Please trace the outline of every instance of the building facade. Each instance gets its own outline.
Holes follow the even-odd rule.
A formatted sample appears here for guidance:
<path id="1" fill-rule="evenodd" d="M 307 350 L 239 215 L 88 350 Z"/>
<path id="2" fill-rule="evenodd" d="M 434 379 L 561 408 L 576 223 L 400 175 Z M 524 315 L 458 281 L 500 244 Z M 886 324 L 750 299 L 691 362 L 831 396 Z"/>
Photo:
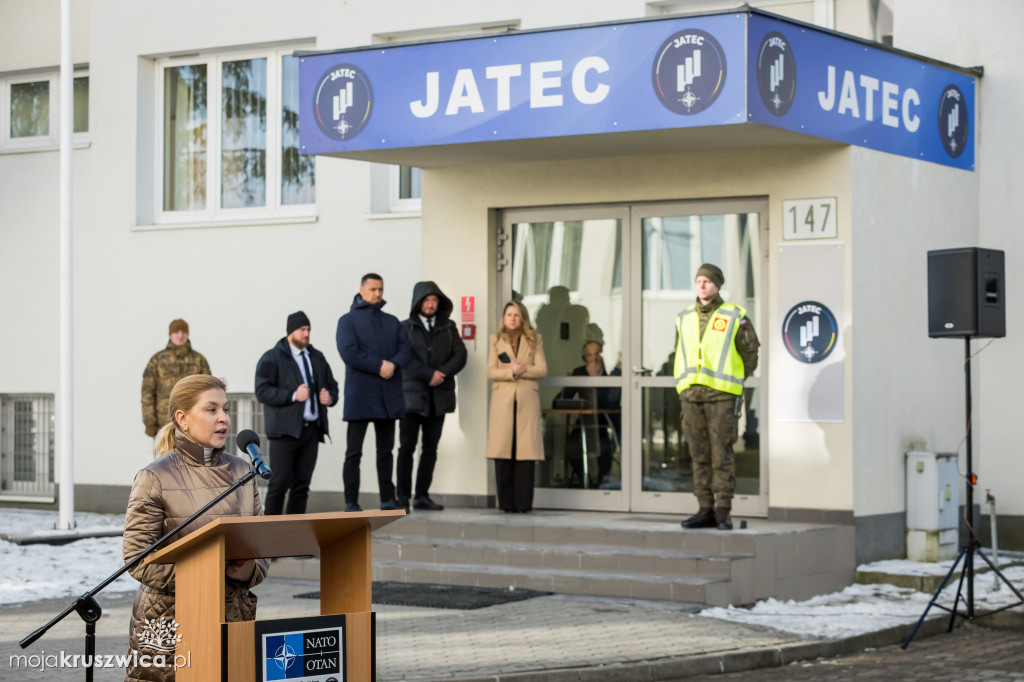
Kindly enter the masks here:
<path id="1" fill-rule="evenodd" d="M 142 370 L 176 316 L 189 321 L 192 342 L 230 386 L 238 428 L 260 428 L 260 410 L 252 395 L 255 360 L 283 335 L 286 315 L 301 308 L 312 320 L 312 341 L 343 374 L 332 337 L 365 271 L 383 274 L 388 311 L 404 319 L 414 282 L 431 278 L 457 303 L 471 359 L 459 379 L 459 410 L 447 421 L 432 491 L 451 504 L 486 505 L 494 487 L 484 452 L 487 424 L 486 345 L 505 299 L 521 296 L 545 339 L 551 373 L 542 386 L 547 460 L 538 473 L 538 507 L 688 513 L 695 508 L 671 375 L 674 316 L 692 300 L 695 267 L 710 259 L 727 273 L 723 296 L 745 307 L 762 341 L 760 368 L 747 384 L 738 453 L 737 515 L 856 524 L 860 560 L 902 556 L 905 530 L 905 452 L 958 450 L 964 437 L 963 344 L 927 338 L 926 252 L 976 245 L 1006 251 L 1006 300 L 1016 299 L 1012 192 L 1019 135 L 1010 117 L 1024 95 L 1014 83 L 1013 27 L 1024 17 L 1016 2 L 919 1 L 819 0 L 750 3 L 777 16 L 737 11 L 727 2 L 458 2 L 428 9 L 406 2 L 305 3 L 285 9 L 277 3 L 158 3 L 91 0 L 75 3 L 76 110 L 74 207 L 75 489 L 79 509 L 121 510 L 134 474 L 150 457 L 137 406 Z M 586 119 L 559 120 L 557 106 L 547 109 L 558 134 L 514 136 L 499 142 L 452 139 L 303 154 L 308 134 L 298 123 L 314 104 L 302 84 L 304 59 L 409 49 L 448 50 L 470 70 L 495 65 L 473 61 L 473 45 L 521 36 L 538 44 L 524 49 L 520 74 L 561 79 L 558 97 L 599 98 L 603 65 L 546 67 L 551 36 L 585 36 L 585 30 L 652 30 L 680 14 L 704 26 L 716 21 L 784 21 L 785 33 L 819 35 L 881 56 L 845 81 L 837 77 L 834 109 L 854 126 L 885 116 L 910 133 L 927 109 L 884 66 L 898 58 L 972 82 L 969 165 L 911 158 L 872 140 L 849 140 L 742 121 L 591 132 Z M 0 313 L 8 330 L 0 358 L 0 412 L 4 421 L 2 502 L 47 504 L 62 479 L 54 463 L 53 396 L 58 392 L 58 2 L 0 1 L 0 178 Z M 1007 334 L 973 359 L 976 501 L 989 489 L 998 501 L 1002 546 L 1024 545 L 1024 504 L 1017 493 L 1024 467 L 1013 451 L 1012 388 L 1004 377 L 1021 366 L 1010 346 L 1019 326 L 1008 307 Z M 438 78 L 435 116 L 475 114 L 474 86 L 488 126 L 502 107 L 501 93 L 453 72 Z M 614 391 L 618 403 L 599 416 L 596 440 L 580 449 L 572 415 L 556 405 L 567 389 Z M 321 449 L 310 508 L 341 509 L 342 426 L 338 409 L 331 412 L 335 442 Z M 601 341 L 608 377 L 570 378 L 586 341 Z M 401 91 L 425 115 L 431 107 L 430 78 Z M 830 73 L 827 56 L 798 62 L 799 76 Z M 742 89 L 720 95 L 753 112 L 754 95 Z M 807 322 L 825 339 L 824 347 L 798 339 Z M 532 94 L 539 110 L 556 91 L 542 83 Z M 673 72 L 681 78 L 701 76 L 692 59 Z M 744 80 L 741 64 L 722 76 L 727 87 Z M 389 101 L 376 81 L 375 104 Z"/>

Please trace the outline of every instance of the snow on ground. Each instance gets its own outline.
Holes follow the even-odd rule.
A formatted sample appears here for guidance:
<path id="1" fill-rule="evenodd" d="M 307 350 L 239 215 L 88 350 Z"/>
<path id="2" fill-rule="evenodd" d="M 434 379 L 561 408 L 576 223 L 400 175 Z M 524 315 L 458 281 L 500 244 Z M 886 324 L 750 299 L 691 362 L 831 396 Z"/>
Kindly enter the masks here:
<path id="1" fill-rule="evenodd" d="M 954 563 L 955 559 L 945 560 L 945 561 L 930 563 L 905 560 L 884 560 L 858 566 L 858 572 L 872 572 L 916 576 L 942 576 L 946 575 Z M 999 552 L 998 566 L 1003 567 L 1012 564 L 1024 563 L 1024 553 L 1008 551 Z M 988 566 L 984 559 L 976 554 L 973 562 L 976 570 L 986 570 Z M 988 548 L 983 548 L 984 553 L 991 561 L 993 558 L 991 552 Z M 957 568 L 957 576 L 962 565 L 962 561 Z"/>
<path id="2" fill-rule="evenodd" d="M 123 565 L 120 536 L 99 538 L 87 538 L 63 545 L 32 544 L 22 546 L 0 539 L 0 604 L 11 604 L 48 598 L 77 596 L 93 588 Z M 0 513 L 0 535 L 29 535 L 50 534 L 58 520 L 58 512 L 3 509 Z M 75 512 L 76 531 L 123 529 L 124 515 Z M 137 582 L 125 573 L 100 594 L 133 591 L 139 586 Z"/>
<path id="3" fill-rule="evenodd" d="M 900 625 L 912 625 L 920 618 L 933 595 L 886 584 L 854 584 L 839 592 L 818 596 L 799 602 L 770 599 L 759 602 L 749 609 L 716 607 L 703 610 L 700 615 L 749 624 L 756 624 L 808 636 L 843 638 Z M 1019 602 L 1018 596 L 1001 580 L 998 591 L 994 591 L 993 573 L 976 573 L 974 583 L 974 604 L 977 613 Z M 933 564 L 904 561 L 885 561 L 861 566 L 857 570 L 909 575 L 946 575 L 954 561 Z M 1024 593 L 1024 565 L 1005 566 L 1015 558 L 1000 554 L 1000 570 L 1019 592 Z M 940 595 L 937 604 L 952 608 L 956 595 L 960 573 L 963 566 L 961 562 L 949 583 Z M 975 567 L 979 570 L 988 567 L 981 558 L 975 557 Z M 949 613 L 932 606 L 928 617 Z M 966 584 L 961 595 L 966 600 Z M 960 610 L 965 608 L 961 601 Z"/>
<path id="4" fill-rule="evenodd" d="M 33 536 L 57 534 L 63 535 L 73 532 L 86 533 L 90 531 L 109 530 L 123 530 L 125 514 L 103 514 L 84 512 L 74 512 L 75 531 L 58 530 L 54 528 L 60 519 L 57 511 L 40 511 L 11 508 L 5 508 L 0 511 L 0 536 L 8 535 L 17 536 Z"/>

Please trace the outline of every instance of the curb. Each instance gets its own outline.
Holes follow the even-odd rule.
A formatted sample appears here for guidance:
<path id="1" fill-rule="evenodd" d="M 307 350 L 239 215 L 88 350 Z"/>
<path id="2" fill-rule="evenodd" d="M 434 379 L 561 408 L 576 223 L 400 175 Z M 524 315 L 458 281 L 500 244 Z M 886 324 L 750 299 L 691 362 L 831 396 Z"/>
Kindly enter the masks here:
<path id="1" fill-rule="evenodd" d="M 695 676 L 748 671 L 758 669 L 779 667 L 800 661 L 854 654 L 864 650 L 901 643 L 909 633 L 912 625 L 901 625 L 844 639 L 834 640 L 817 640 L 770 648 L 741 650 L 727 653 L 679 657 L 649 661 L 641 661 L 585 668 L 505 673 L 483 676 L 448 678 L 455 682 L 654 682 Z M 946 631 L 949 621 L 944 616 L 931 618 L 925 621 L 915 638 L 934 636 Z"/>
<path id="2" fill-rule="evenodd" d="M 123 529 L 110 529 L 108 530 L 95 530 L 73 531 L 32 535 L 0 534 L 0 539 L 20 546 L 41 544 L 58 545 L 68 544 L 83 539 L 111 537 L 119 537 L 123 535 Z"/>

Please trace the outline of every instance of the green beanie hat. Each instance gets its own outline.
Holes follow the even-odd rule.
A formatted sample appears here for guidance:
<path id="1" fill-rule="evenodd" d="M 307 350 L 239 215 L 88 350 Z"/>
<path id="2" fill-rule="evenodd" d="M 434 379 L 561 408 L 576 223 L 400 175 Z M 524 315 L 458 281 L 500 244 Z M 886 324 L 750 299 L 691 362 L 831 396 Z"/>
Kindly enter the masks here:
<path id="1" fill-rule="evenodd" d="M 722 270 L 718 267 L 709 263 L 704 263 L 698 269 L 695 277 L 703 276 L 711 280 L 720 289 L 723 285 L 725 280 Z"/>

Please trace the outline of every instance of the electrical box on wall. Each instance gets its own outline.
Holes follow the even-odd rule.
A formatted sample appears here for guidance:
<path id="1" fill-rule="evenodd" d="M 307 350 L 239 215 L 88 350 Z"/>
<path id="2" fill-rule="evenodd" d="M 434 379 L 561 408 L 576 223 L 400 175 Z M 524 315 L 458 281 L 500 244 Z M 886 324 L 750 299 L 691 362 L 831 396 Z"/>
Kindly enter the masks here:
<path id="1" fill-rule="evenodd" d="M 958 551 L 959 480 L 956 454 L 949 453 L 907 452 L 906 498 L 907 558 L 914 561 L 934 562 L 954 558 Z"/>

